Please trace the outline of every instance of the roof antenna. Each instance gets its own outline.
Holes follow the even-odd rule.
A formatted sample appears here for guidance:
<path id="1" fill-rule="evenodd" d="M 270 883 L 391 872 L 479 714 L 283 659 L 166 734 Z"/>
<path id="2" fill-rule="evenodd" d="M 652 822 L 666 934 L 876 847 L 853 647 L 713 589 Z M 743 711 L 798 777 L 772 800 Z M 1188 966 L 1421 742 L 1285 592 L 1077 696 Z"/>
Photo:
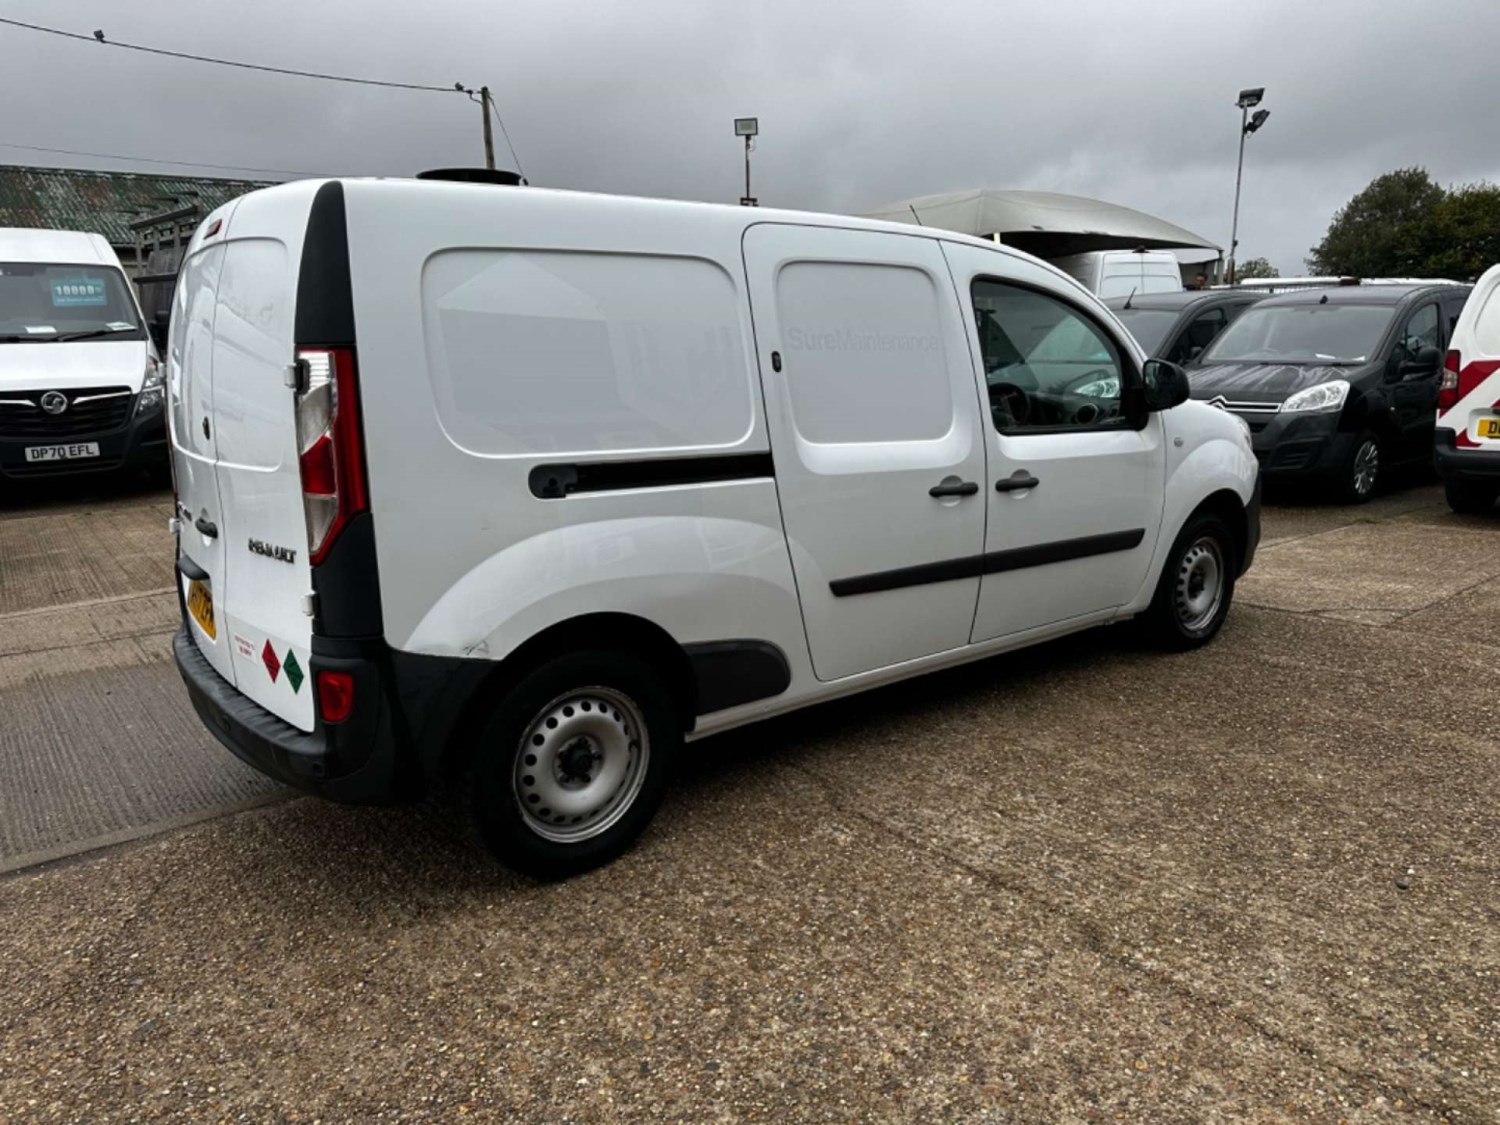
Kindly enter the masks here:
<path id="1" fill-rule="evenodd" d="M 1132 307 L 1131 302 L 1139 287 L 1133 287 L 1123 306 L 1123 310 L 1130 310 Z"/>
<path id="2" fill-rule="evenodd" d="M 918 225 L 924 226 L 914 206 L 909 203 L 908 206 L 912 213 Z"/>

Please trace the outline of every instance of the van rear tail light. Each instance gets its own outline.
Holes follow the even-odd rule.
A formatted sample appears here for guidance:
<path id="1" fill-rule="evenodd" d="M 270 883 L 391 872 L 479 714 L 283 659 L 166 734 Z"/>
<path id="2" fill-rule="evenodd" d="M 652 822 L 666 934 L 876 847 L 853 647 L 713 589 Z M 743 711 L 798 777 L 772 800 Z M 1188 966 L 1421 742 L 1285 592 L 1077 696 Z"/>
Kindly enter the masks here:
<path id="1" fill-rule="evenodd" d="M 346 672 L 322 670 L 317 673 L 317 696 L 320 715 L 325 723 L 338 723 L 344 721 L 352 713 L 355 696 L 355 686 L 353 676 Z"/>
<path id="2" fill-rule="evenodd" d="M 1456 405 L 1462 396 L 1459 392 L 1461 361 L 1460 351 L 1450 349 L 1445 356 L 1438 397 L 1438 407 L 1440 412 L 1446 412 Z"/>
<path id="3" fill-rule="evenodd" d="M 310 563 L 320 564 L 342 530 L 354 515 L 368 509 L 354 351 L 348 348 L 301 349 L 297 352 L 296 429 Z"/>

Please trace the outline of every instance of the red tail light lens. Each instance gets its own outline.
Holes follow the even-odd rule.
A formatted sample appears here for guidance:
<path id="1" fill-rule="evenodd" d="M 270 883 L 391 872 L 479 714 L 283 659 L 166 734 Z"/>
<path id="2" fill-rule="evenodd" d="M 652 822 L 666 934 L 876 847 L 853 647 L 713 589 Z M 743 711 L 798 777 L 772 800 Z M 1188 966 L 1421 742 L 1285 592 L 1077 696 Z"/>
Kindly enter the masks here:
<path id="1" fill-rule="evenodd" d="M 296 427 L 310 563 L 319 565 L 351 516 L 368 509 L 354 351 L 346 348 L 302 349 L 297 352 L 299 375 L 296 403 Z"/>
<path id="2" fill-rule="evenodd" d="M 1455 406 L 1462 396 L 1459 392 L 1461 356 L 1457 350 L 1449 350 L 1445 356 L 1438 397 L 1438 407 L 1440 412 L 1445 412 Z"/>
<path id="3" fill-rule="evenodd" d="M 345 672 L 322 670 L 317 673 L 317 693 L 320 715 L 325 723 L 338 723 L 344 721 L 352 713 L 355 696 L 355 686 L 353 676 Z"/>

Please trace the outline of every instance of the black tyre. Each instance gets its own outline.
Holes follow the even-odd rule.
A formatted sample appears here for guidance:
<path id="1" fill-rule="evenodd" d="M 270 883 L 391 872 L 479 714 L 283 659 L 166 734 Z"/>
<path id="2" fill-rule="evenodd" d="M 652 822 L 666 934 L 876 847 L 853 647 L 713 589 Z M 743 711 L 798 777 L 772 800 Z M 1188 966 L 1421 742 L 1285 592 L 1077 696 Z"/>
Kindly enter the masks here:
<path id="1" fill-rule="evenodd" d="M 1364 431 L 1357 435 L 1333 480 L 1334 500 L 1344 504 L 1363 504 L 1372 498 L 1380 481 L 1383 468 L 1383 451 L 1374 432 Z"/>
<path id="2" fill-rule="evenodd" d="M 1238 564 L 1236 541 L 1223 520 L 1207 512 L 1191 517 L 1177 537 L 1166 560 L 1153 601 L 1143 617 L 1142 625 L 1148 638 L 1159 647 L 1178 652 L 1206 645 L 1220 631 L 1231 604 Z"/>
<path id="3" fill-rule="evenodd" d="M 480 726 L 459 793 L 467 819 L 478 838 L 504 865 L 543 880 L 565 877 L 603 864 L 623 853 L 644 830 L 661 803 L 682 733 L 671 697 L 642 662 L 624 652 L 594 651 L 567 655 L 548 662 L 522 679 Z"/>
<path id="4" fill-rule="evenodd" d="M 1494 485 L 1482 482 L 1466 481 L 1450 481 L 1445 484 L 1445 496 L 1448 505 L 1453 512 L 1460 514 L 1486 514 L 1491 511 L 1500 495 L 1500 485 Z"/>

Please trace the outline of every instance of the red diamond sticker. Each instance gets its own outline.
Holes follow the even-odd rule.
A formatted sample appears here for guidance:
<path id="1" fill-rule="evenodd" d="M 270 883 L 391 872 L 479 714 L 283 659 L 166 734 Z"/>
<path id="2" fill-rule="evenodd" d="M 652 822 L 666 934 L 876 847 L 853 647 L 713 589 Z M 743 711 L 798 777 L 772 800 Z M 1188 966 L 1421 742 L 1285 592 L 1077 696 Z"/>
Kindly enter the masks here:
<path id="1" fill-rule="evenodd" d="M 269 673 L 273 683 L 276 681 L 281 669 L 281 662 L 268 639 L 262 651 L 261 658 Z"/>

